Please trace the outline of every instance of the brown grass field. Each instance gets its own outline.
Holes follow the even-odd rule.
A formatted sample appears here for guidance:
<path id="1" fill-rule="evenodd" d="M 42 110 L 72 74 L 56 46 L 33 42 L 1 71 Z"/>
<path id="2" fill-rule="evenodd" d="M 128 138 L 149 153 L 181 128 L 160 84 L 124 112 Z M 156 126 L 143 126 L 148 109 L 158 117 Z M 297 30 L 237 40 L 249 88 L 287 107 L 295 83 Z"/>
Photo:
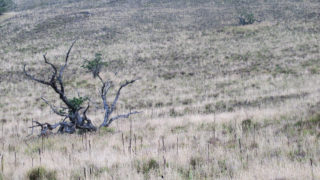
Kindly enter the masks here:
<path id="1" fill-rule="evenodd" d="M 320 179 L 320 4 L 318 0 L 198 0 L 154 1 L 125 0 L 111 1 L 107 0 L 57 1 L 17 0 L 15 10 L 0 17 L 0 179 L 28 179 L 35 174 L 42 174 L 48 179 L 169 179 L 220 179 L 313 180 Z M 62 104 L 52 89 L 31 81 L 24 76 L 22 69 L 25 63 L 30 71 L 39 77 L 48 78 L 50 70 L 41 59 L 45 52 L 49 60 L 57 65 L 63 64 L 63 57 L 74 39 L 78 39 L 71 53 L 70 62 L 64 77 L 68 97 L 87 96 L 93 101 L 88 115 L 97 126 L 103 119 L 103 107 L 99 96 L 100 82 L 84 71 L 81 66 L 85 60 L 94 58 L 95 53 L 102 53 L 102 58 L 110 64 L 103 69 L 102 77 L 112 79 L 117 86 L 126 79 L 142 78 L 122 91 L 116 114 L 128 112 L 131 108 L 142 112 L 129 118 L 116 121 L 108 128 L 104 128 L 94 133 L 56 134 L 41 138 L 37 128 L 31 136 L 32 120 L 54 123 L 61 120 L 39 97 L 45 97 L 57 106 Z M 244 10 L 252 12 L 258 21 L 250 25 L 240 26 L 238 20 L 239 12 Z M 114 99 L 115 88 L 108 100 Z"/>

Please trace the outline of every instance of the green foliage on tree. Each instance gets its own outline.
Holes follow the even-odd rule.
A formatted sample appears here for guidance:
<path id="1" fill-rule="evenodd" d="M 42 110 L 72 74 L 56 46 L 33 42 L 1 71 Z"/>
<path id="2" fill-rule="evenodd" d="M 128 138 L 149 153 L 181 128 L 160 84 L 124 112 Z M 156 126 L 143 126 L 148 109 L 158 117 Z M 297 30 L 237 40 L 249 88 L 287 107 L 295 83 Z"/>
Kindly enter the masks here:
<path id="1" fill-rule="evenodd" d="M 103 62 L 102 59 L 102 54 L 100 53 L 96 53 L 94 59 L 89 61 L 88 60 L 86 61 L 85 62 L 82 66 L 82 67 L 92 73 L 94 78 L 96 78 L 99 74 L 100 71 L 103 66 L 107 66 L 108 64 L 107 62 Z"/>
<path id="2" fill-rule="evenodd" d="M 87 100 L 89 99 L 86 97 L 77 97 L 79 98 L 75 97 L 71 99 L 69 99 L 69 101 L 75 109 L 79 109 L 83 103 Z"/>

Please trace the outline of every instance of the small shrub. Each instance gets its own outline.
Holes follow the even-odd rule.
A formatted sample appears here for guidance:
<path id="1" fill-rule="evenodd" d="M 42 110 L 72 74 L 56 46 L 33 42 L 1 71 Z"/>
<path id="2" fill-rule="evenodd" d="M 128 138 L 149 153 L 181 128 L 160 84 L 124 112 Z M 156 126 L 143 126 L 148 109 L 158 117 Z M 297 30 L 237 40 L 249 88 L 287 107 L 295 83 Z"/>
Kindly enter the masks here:
<path id="1" fill-rule="evenodd" d="M 180 116 L 182 115 L 173 108 L 171 108 L 169 112 L 169 114 L 171 117 L 175 117 Z"/>
<path id="2" fill-rule="evenodd" d="M 0 0 L 0 15 L 2 15 L 6 10 L 7 3 L 3 0 Z"/>
<path id="3" fill-rule="evenodd" d="M 15 5 L 13 1 L 11 0 L 0 0 L 0 15 L 1 15 L 8 10 L 9 10 L 15 7 Z"/>
<path id="4" fill-rule="evenodd" d="M 28 170 L 27 176 L 29 180 L 55 180 L 57 179 L 57 175 L 56 171 L 49 171 L 45 169 L 46 168 L 39 166 L 41 167 L 38 167 L 34 168 L 29 171 Z"/>
<path id="5" fill-rule="evenodd" d="M 297 129 L 295 130 L 301 131 L 305 134 L 314 134 L 318 132 L 317 127 L 319 126 L 320 122 L 320 114 L 316 114 L 312 116 L 307 120 L 305 121 L 299 121 L 294 124 L 294 127 Z"/>
<path id="6" fill-rule="evenodd" d="M 155 102 L 155 107 L 163 107 L 164 105 L 164 103 L 162 102 L 157 102 L 156 104 Z"/>
<path id="7" fill-rule="evenodd" d="M 318 74 L 320 72 L 319 68 L 315 67 L 313 67 L 309 69 L 310 73 L 313 74 Z"/>
<path id="8" fill-rule="evenodd" d="M 239 23 L 240 25 L 244 25 L 253 24 L 256 20 L 253 13 L 250 13 L 246 11 L 244 12 L 242 12 L 239 17 Z"/>
<path id="9" fill-rule="evenodd" d="M 228 133 L 231 134 L 235 132 L 235 128 L 230 124 L 225 123 L 223 124 L 222 125 L 223 132 L 221 133 L 226 134 Z"/>
<path id="10" fill-rule="evenodd" d="M 228 168 L 227 167 L 226 160 L 219 160 L 218 163 L 219 168 L 222 174 L 223 173 L 226 171 L 227 171 Z"/>
<path id="11" fill-rule="evenodd" d="M 157 161 L 154 159 L 152 158 L 147 161 L 134 160 L 134 166 L 136 169 L 138 173 L 142 173 L 147 177 L 149 176 L 149 172 L 155 170 L 159 169 L 159 165 Z"/>
<path id="12" fill-rule="evenodd" d="M 159 169 L 159 165 L 157 161 L 155 159 L 152 159 L 148 160 L 149 161 L 143 163 L 142 168 L 143 175 L 144 174 L 148 174 L 151 170 L 155 170 Z"/>
<path id="13" fill-rule="evenodd" d="M 215 108 L 217 110 L 221 111 L 225 111 L 229 108 L 227 108 L 227 104 L 223 101 L 218 101 L 217 103 L 216 101 Z"/>
<path id="14" fill-rule="evenodd" d="M 297 149 L 290 151 L 288 154 L 288 156 L 291 161 L 296 161 L 300 162 L 306 159 L 306 155 L 307 155 L 305 151 L 298 149 Z"/>
<path id="15" fill-rule="evenodd" d="M 170 80 L 176 77 L 176 72 L 167 72 L 169 73 L 165 73 L 162 75 L 162 79 L 163 78 L 166 80 Z"/>
<path id="16" fill-rule="evenodd" d="M 306 128 L 310 129 L 317 126 L 319 123 L 320 125 L 320 114 L 317 114 L 312 116 L 306 121 L 299 121 L 295 123 L 295 126 L 301 128 Z"/>
<path id="17" fill-rule="evenodd" d="M 209 103 L 211 104 L 206 104 L 204 109 L 204 113 L 207 114 L 209 114 L 214 113 L 215 109 L 215 108 L 214 104 Z"/>
<path id="18" fill-rule="evenodd" d="M 202 165 L 204 160 L 203 159 L 202 157 L 198 156 L 194 157 L 191 157 L 189 163 L 193 170 L 197 169 L 195 168 L 201 166 Z"/>
<path id="19" fill-rule="evenodd" d="M 186 99 L 182 101 L 183 106 L 184 105 L 187 105 L 192 104 L 192 99 Z"/>
<path id="20" fill-rule="evenodd" d="M 252 123 L 251 119 L 245 119 L 247 120 L 243 120 L 241 123 L 242 130 L 243 132 L 247 132 L 253 127 L 253 123 Z"/>

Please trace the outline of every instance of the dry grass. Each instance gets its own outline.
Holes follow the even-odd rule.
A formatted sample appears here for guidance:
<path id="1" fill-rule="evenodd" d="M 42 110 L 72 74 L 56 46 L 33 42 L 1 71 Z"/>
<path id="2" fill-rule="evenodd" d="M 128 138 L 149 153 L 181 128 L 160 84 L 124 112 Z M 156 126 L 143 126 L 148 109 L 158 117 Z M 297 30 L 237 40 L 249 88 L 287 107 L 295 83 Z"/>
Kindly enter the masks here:
<path id="1" fill-rule="evenodd" d="M 320 81 L 320 47 L 319 1 L 256 1 L 243 8 L 250 9 L 261 22 L 245 26 L 237 26 L 238 8 L 226 1 L 204 1 L 200 3 L 179 1 L 173 2 L 136 4 L 123 2 L 113 3 L 103 1 L 87 2 L 83 1 L 70 3 L 63 1 L 53 5 L 35 3 L 35 8 L 17 11 L 12 17 L 0 19 L 0 76 L 1 176 L 5 179 L 27 179 L 27 174 L 34 168 L 42 166 L 49 172 L 55 172 L 58 179 L 263 179 L 320 179 L 319 116 L 314 115 L 319 111 Z M 77 91 L 83 96 L 90 96 L 96 104 L 90 110 L 89 115 L 97 125 L 102 119 L 102 106 L 98 94 L 100 84 L 80 68 L 85 59 L 93 58 L 96 52 L 102 53 L 104 59 L 110 62 L 103 75 L 118 82 L 140 76 L 140 81 L 124 90 L 116 113 L 126 112 L 131 107 L 144 112 L 131 118 L 117 121 L 109 128 L 95 133 L 67 135 L 54 135 L 47 138 L 26 137 L 30 132 L 31 120 L 54 122 L 61 120 L 38 98 L 44 96 L 59 105 L 56 95 L 45 87 L 28 80 L 23 76 L 22 66 L 25 62 L 35 74 L 46 77 L 47 72 L 41 57 L 46 51 L 48 59 L 57 64 L 62 63 L 64 54 L 74 38 L 79 38 L 72 52 L 70 62 L 65 77 L 69 97 L 77 96 Z M 20 8 L 26 1 L 16 1 Z M 112 72 L 119 72 L 116 77 Z"/>

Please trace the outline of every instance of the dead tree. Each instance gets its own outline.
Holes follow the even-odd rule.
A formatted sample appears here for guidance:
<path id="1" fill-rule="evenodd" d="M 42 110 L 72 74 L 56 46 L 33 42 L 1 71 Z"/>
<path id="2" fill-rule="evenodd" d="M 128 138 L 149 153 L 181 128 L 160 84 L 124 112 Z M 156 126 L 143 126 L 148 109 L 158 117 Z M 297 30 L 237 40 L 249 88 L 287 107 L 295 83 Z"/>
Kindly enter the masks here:
<path id="1" fill-rule="evenodd" d="M 41 131 L 40 135 L 48 135 L 54 129 L 59 127 L 57 133 L 67 133 L 72 134 L 78 129 L 86 132 L 89 131 L 95 131 L 98 129 L 87 116 L 87 112 L 90 107 L 89 102 L 85 109 L 81 105 L 85 99 L 79 98 L 68 98 L 65 92 L 65 89 L 63 81 L 63 74 L 66 67 L 67 67 L 70 53 L 75 43 L 74 41 L 68 50 L 66 55 L 64 64 L 59 68 L 55 65 L 47 60 L 46 54 L 43 55 L 44 62 L 52 68 L 52 74 L 49 80 L 45 80 L 37 78 L 27 72 L 25 64 L 23 70 L 25 75 L 30 79 L 44 85 L 50 87 L 59 95 L 59 99 L 64 103 L 66 107 L 62 107 L 58 108 L 50 104 L 45 98 L 41 98 L 45 103 L 49 105 L 53 112 L 58 115 L 64 117 L 64 120 L 52 125 L 48 123 L 42 123 L 35 121 L 36 125 L 29 128 L 41 127 Z M 121 90 L 128 85 L 134 83 L 136 80 L 127 81 L 121 85 L 117 92 L 116 96 L 111 105 L 107 101 L 107 97 L 109 89 L 113 87 L 112 81 L 103 81 L 99 74 L 101 68 L 103 64 L 99 63 L 95 63 L 91 68 L 86 68 L 93 73 L 96 73 L 94 77 L 98 76 L 102 83 L 101 96 L 105 113 L 103 121 L 99 127 L 107 127 L 115 120 L 122 118 L 128 118 L 130 115 L 140 113 L 136 111 L 113 117 L 111 115 L 115 108 L 120 95 Z M 92 71 L 94 68 L 94 72 Z"/>
<path id="2" fill-rule="evenodd" d="M 115 109 L 116 105 L 120 95 L 121 90 L 128 85 L 134 83 L 136 80 L 127 81 L 123 84 L 122 84 L 118 90 L 115 98 L 112 103 L 113 104 L 109 104 L 107 101 L 107 94 L 110 88 L 113 86 L 111 81 L 103 81 L 99 74 L 97 76 L 100 80 L 102 82 L 102 86 L 100 94 L 103 102 L 103 105 L 105 112 L 103 123 L 99 126 L 102 127 L 107 127 L 115 120 L 122 118 L 128 118 L 130 115 L 140 113 L 136 111 L 132 112 L 130 111 L 129 113 L 116 116 L 111 118 L 111 115 Z"/>

